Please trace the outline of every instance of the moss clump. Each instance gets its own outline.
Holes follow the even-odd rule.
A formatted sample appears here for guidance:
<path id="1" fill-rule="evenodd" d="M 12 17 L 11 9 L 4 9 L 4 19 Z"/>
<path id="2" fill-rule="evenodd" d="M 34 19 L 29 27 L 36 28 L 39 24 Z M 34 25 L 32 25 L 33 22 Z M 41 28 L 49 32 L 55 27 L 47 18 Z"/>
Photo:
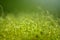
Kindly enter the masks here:
<path id="1" fill-rule="evenodd" d="M 60 22 L 58 20 L 60 19 L 54 19 L 53 15 L 48 14 L 44 14 L 44 12 L 41 13 L 40 14 L 38 13 L 33 14 L 35 13 L 33 13 L 29 15 L 29 14 L 21 16 L 19 16 L 16 18 L 15 19 L 14 15 L 10 15 L 10 14 L 6 16 L 6 18 L 5 19 L 1 18 L 0 19 L 0 40 L 60 40 L 60 30 L 59 32 L 60 26 L 58 22 Z"/>

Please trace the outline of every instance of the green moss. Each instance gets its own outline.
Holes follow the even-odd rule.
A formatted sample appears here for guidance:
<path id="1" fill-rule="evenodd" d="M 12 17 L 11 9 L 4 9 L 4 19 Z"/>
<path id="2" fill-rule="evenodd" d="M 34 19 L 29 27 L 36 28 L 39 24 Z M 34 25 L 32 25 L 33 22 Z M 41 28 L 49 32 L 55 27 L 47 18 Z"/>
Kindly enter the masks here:
<path id="1" fill-rule="evenodd" d="M 16 18 L 15 19 L 14 15 L 10 15 L 10 14 L 6 16 L 6 18 L 5 19 L 1 18 L 0 19 L 0 40 L 59 40 L 60 38 L 60 30 L 59 32 L 60 28 L 60 25 L 57 23 L 60 22 L 60 21 L 57 21 L 60 19 L 54 19 L 53 15 L 49 14 L 40 13 L 42 14 L 36 13 L 34 14 L 33 12 L 32 14 L 28 15 L 30 14 L 19 16 Z M 36 15 L 35 16 L 35 14 L 36 14 Z"/>

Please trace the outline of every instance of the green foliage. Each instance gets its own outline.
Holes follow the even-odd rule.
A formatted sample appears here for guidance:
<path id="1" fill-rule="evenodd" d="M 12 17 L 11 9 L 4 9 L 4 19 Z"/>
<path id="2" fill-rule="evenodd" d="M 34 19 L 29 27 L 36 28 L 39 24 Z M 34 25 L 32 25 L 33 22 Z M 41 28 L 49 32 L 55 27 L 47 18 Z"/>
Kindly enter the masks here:
<path id="1" fill-rule="evenodd" d="M 25 15 L 25 14 L 21 16 L 15 17 L 15 16 L 10 14 L 5 17 L 7 18 L 3 19 L 1 16 L 0 19 L 0 40 L 60 40 L 60 29 L 59 31 L 60 27 L 60 24 L 59 26 L 60 20 L 60 19 L 56 19 L 52 16 L 54 15 L 49 14 L 47 10 L 47 13 L 43 12 L 39 13 L 41 14 L 37 13 L 34 13 L 34 12 L 30 14 Z M 44 13 L 45 13 L 45 14 L 44 15 Z"/>

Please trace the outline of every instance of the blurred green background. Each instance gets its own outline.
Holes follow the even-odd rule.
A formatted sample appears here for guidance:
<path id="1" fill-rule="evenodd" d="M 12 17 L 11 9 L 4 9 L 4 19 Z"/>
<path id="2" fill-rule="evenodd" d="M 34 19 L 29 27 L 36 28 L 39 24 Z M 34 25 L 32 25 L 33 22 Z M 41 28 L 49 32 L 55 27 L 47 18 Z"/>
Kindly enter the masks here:
<path id="1" fill-rule="evenodd" d="M 0 5 L 2 5 L 4 10 L 5 15 L 6 14 L 9 13 L 15 13 L 23 11 L 35 11 L 37 7 L 40 7 L 45 10 L 47 10 L 51 12 L 53 14 L 55 15 L 53 16 L 60 17 L 59 14 L 60 16 L 60 0 L 0 0 Z M 38 9 L 39 9 L 40 8 L 38 8 Z M 0 8 L 0 10 L 1 10 L 1 9 Z"/>

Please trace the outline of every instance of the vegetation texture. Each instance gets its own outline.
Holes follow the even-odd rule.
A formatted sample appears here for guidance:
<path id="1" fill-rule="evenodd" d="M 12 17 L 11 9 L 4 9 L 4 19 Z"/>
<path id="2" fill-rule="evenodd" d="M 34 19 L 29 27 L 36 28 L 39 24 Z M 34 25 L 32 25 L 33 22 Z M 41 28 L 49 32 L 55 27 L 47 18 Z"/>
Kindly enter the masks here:
<path id="1" fill-rule="evenodd" d="M 26 12 L 24 13 L 25 12 L 20 12 L 20 15 L 19 13 L 17 17 L 16 18 L 13 14 L 9 14 L 5 17 L 7 18 L 4 18 L 0 17 L 0 40 L 60 40 L 60 18 L 56 18 L 51 14 L 47 11 L 43 11 L 41 12 L 28 12 L 30 13 Z"/>

